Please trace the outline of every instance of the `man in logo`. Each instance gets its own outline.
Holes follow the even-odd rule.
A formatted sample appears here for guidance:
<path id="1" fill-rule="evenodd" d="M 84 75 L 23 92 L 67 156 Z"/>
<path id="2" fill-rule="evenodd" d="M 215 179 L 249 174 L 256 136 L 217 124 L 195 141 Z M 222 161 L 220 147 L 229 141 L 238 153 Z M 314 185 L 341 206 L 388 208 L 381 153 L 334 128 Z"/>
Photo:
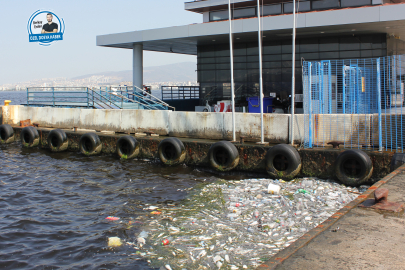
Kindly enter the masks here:
<path id="1" fill-rule="evenodd" d="M 52 23 L 53 15 L 50 13 L 47 14 L 47 19 L 48 23 L 44 24 L 41 32 L 42 34 L 49 33 L 57 33 L 58 29 L 58 24 L 57 24 L 53 22 Z"/>

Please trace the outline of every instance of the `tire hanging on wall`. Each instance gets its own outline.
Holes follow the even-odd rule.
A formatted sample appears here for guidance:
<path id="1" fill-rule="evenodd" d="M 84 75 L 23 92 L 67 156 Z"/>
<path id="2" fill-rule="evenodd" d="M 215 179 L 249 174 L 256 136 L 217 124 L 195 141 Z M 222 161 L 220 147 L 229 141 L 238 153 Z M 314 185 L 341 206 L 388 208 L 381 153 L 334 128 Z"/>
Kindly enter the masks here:
<path id="1" fill-rule="evenodd" d="M 67 137 L 66 132 L 60 129 L 53 129 L 49 134 L 47 139 L 48 145 L 50 148 L 52 152 L 60 152 L 66 150 L 68 147 L 68 141 Z"/>
<path id="2" fill-rule="evenodd" d="M 176 165 L 181 163 L 185 161 L 186 153 L 185 148 L 183 144 L 178 138 L 171 137 L 163 140 L 159 143 L 158 150 L 159 157 L 162 162 L 166 165 Z"/>
<path id="3" fill-rule="evenodd" d="M 80 139 L 79 144 L 80 152 L 84 154 L 89 156 L 92 155 L 96 155 L 100 153 L 102 149 L 102 144 L 100 140 L 98 135 L 95 133 L 87 133 L 83 135 L 82 135 Z"/>
<path id="4" fill-rule="evenodd" d="M 0 124 L 0 143 L 5 144 L 7 144 L 13 142 L 15 138 L 14 135 L 14 131 L 12 127 L 10 125 L 6 124 L 2 124 L 1 126 Z"/>
<path id="5" fill-rule="evenodd" d="M 270 148 L 266 154 L 265 160 L 266 164 L 266 170 L 271 177 L 279 179 L 288 180 L 292 180 L 300 172 L 301 166 L 301 159 L 297 150 L 293 146 L 285 144 L 279 144 Z"/>
<path id="6" fill-rule="evenodd" d="M 239 153 L 235 145 L 228 141 L 221 141 L 215 143 L 211 145 L 208 155 L 211 166 L 215 169 L 219 171 L 227 171 L 231 170 L 237 166 L 239 162 Z"/>
<path id="7" fill-rule="evenodd" d="M 23 128 L 20 134 L 20 139 L 23 147 L 31 148 L 32 147 L 36 147 L 39 143 L 39 134 L 36 128 L 32 127 L 33 126 L 29 126 Z"/>
<path id="8" fill-rule="evenodd" d="M 358 149 L 351 149 L 343 152 L 337 157 L 335 165 L 335 172 L 337 177 L 343 184 L 353 186 L 359 186 L 367 182 L 370 178 L 372 174 L 373 170 L 373 165 L 371 160 L 369 156 L 364 152 Z"/>
<path id="9" fill-rule="evenodd" d="M 123 136 L 118 139 L 116 148 L 118 156 L 122 159 L 130 159 L 136 157 L 139 153 L 139 143 L 134 137 L 127 135 L 129 136 Z"/>

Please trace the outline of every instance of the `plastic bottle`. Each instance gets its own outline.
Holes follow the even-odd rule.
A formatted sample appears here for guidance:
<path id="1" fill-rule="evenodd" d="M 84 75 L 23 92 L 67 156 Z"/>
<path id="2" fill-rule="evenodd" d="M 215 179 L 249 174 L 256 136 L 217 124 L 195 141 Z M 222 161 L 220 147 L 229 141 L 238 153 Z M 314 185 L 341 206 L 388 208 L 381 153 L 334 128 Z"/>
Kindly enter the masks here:
<path id="1" fill-rule="evenodd" d="M 268 193 L 271 194 L 275 194 L 273 195 L 280 194 L 280 188 L 281 190 L 280 186 L 276 185 L 270 183 L 268 186 Z"/>

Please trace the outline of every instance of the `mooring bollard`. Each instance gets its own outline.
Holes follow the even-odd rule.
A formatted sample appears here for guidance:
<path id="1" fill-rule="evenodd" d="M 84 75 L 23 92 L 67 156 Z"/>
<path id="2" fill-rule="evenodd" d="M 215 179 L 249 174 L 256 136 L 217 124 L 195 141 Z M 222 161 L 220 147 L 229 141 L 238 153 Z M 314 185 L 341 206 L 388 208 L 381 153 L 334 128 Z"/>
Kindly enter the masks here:
<path id="1" fill-rule="evenodd" d="M 4 100 L 4 106 L 9 106 L 9 105 L 11 102 L 11 100 Z"/>

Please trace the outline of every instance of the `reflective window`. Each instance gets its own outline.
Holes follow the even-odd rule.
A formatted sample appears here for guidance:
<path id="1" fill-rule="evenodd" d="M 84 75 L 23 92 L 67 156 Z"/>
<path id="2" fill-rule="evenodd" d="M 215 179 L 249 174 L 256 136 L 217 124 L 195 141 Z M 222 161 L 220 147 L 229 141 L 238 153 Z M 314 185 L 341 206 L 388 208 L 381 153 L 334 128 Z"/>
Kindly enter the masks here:
<path id="1" fill-rule="evenodd" d="M 237 9 L 233 10 L 233 18 L 238 19 L 236 18 L 252 17 L 256 16 L 256 8 L 244 8 L 242 9 Z"/>
<path id="2" fill-rule="evenodd" d="M 341 0 L 341 7 L 345 7 L 358 6 L 371 5 L 372 3 L 372 1 L 370 0 Z"/>
<path id="3" fill-rule="evenodd" d="M 229 12 L 228 10 L 224 10 L 222 11 L 218 11 L 210 12 L 210 21 L 214 21 L 227 20 L 229 19 Z"/>
<path id="4" fill-rule="evenodd" d="M 339 7 L 339 0 L 322 0 L 318 1 L 312 1 L 312 9 L 325 9 Z"/>
<path id="5" fill-rule="evenodd" d="M 282 8 L 281 4 L 277 4 L 273 5 L 268 5 L 262 6 L 261 10 L 261 15 L 266 16 L 266 15 L 270 15 L 281 14 L 282 12 Z"/>
<path id="6" fill-rule="evenodd" d="M 310 1 L 297 1 L 296 4 L 296 12 L 300 12 L 312 10 L 311 9 Z M 285 3 L 284 6 L 284 13 L 293 13 L 293 3 Z"/>

